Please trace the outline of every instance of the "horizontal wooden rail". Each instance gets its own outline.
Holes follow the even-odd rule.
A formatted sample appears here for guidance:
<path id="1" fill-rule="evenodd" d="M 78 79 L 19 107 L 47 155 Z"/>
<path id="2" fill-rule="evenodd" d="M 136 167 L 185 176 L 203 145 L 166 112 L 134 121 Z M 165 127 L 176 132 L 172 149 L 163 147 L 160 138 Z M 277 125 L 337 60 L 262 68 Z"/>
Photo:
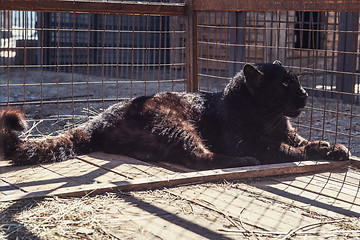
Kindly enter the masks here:
<path id="1" fill-rule="evenodd" d="M 186 12 L 186 8 L 185 4 L 179 3 L 133 2 L 123 2 L 83 1 L 59 0 L 0 0 L 0 10 L 40 11 L 57 12 L 81 12 L 88 13 L 127 14 L 152 15 L 175 16 L 185 16 Z M 342 12 L 360 12 L 360 1 L 356 0 L 305 0 L 301 1 L 297 0 L 192 0 L 192 10 L 201 11 L 318 11 L 323 12 L 327 11 Z"/>
<path id="2" fill-rule="evenodd" d="M 195 172 L 180 173 L 159 177 L 150 177 L 139 179 L 135 179 L 124 181 L 113 182 L 75 186 L 45 191 L 26 193 L 13 194 L 0 198 L 0 202 L 33 198 L 40 198 L 46 196 L 79 196 L 89 194 L 100 194 L 108 191 L 119 190 L 124 191 L 159 188 L 166 187 L 172 187 L 184 184 L 192 184 L 204 182 L 211 182 L 225 180 L 236 180 L 288 174 L 303 173 L 322 171 L 333 169 L 338 169 L 345 166 L 349 162 L 345 161 L 334 161 L 330 162 L 326 161 L 305 161 L 303 162 L 296 162 L 245 167 L 211 170 Z"/>
<path id="3" fill-rule="evenodd" d="M 149 3 L 129 2 L 117 2 L 87 1 L 54 0 L 0 0 L 0 10 L 34 11 L 55 12 L 69 12 L 103 14 L 125 14 L 148 15 L 171 16 L 185 16 L 185 10 L 186 12 L 185 4 L 167 3 L 157 3 L 153 2 Z"/>
<path id="4" fill-rule="evenodd" d="M 360 12 L 360 0 L 193 0 L 193 9 L 199 11 L 300 11 L 339 12 Z"/>

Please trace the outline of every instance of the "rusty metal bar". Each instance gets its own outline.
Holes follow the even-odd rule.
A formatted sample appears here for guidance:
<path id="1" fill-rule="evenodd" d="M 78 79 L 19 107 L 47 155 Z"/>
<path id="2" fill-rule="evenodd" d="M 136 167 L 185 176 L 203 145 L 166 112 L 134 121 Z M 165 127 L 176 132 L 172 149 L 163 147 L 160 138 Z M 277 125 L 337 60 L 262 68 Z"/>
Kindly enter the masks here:
<path id="1" fill-rule="evenodd" d="M 159 3 L 153 2 L 149 3 L 133 2 L 120 2 L 84 1 L 56 0 L 25 0 L 27 1 L 19 0 L 0 0 L 0 10 L 36 11 L 59 12 L 71 12 L 109 14 L 127 14 L 173 16 L 185 16 L 185 4 L 169 3 Z"/>
<path id="2" fill-rule="evenodd" d="M 199 55 L 198 48 L 198 12 L 193 10 L 193 0 L 188 0 L 187 3 L 188 8 L 187 9 L 186 33 L 186 40 L 187 38 L 186 45 L 186 73 L 185 75 L 187 80 L 188 88 L 187 90 L 191 92 L 198 92 L 200 88 L 198 70 L 198 59 Z"/>
<path id="3" fill-rule="evenodd" d="M 313 11 L 326 12 L 330 11 L 337 12 L 360 12 L 360 2 L 357 0 L 305 0 L 301 1 L 297 0 L 238 0 L 234 1 L 224 0 L 193 0 L 193 10 L 198 11 Z"/>

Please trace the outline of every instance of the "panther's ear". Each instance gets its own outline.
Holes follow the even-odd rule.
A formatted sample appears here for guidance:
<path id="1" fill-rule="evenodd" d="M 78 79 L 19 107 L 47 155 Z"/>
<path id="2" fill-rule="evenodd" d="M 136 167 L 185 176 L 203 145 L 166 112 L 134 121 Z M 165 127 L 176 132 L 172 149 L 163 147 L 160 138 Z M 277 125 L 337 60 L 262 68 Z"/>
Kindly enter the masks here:
<path id="1" fill-rule="evenodd" d="M 273 63 L 274 65 L 278 65 L 282 66 L 282 65 L 281 61 L 277 60 L 276 59 Z"/>
<path id="2" fill-rule="evenodd" d="M 247 64 L 243 67 L 243 71 L 245 78 L 245 82 L 249 88 L 249 91 L 253 94 L 255 89 L 259 87 L 261 82 L 263 78 L 263 73 L 258 70 L 253 66 L 249 64 Z"/>

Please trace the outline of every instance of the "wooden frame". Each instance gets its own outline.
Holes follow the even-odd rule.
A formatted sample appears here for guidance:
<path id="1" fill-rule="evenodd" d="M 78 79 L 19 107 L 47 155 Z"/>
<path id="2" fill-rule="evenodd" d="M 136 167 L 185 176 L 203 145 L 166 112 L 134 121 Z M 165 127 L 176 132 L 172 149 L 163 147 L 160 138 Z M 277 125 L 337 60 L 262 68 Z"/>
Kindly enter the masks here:
<path id="1" fill-rule="evenodd" d="M 338 161 L 334 162 L 322 161 L 306 161 L 302 162 L 295 162 L 254 166 L 235 168 L 221 169 L 193 172 L 179 173 L 158 177 L 151 177 L 145 178 L 124 180 L 115 182 L 82 185 L 63 188 L 57 188 L 52 191 L 41 191 L 25 193 L 17 193 L 0 198 L 0 202 L 23 199 L 38 198 L 49 196 L 78 196 L 92 194 L 98 194 L 110 191 L 117 190 L 126 191 L 133 190 L 150 189 L 166 187 L 171 187 L 183 184 L 193 184 L 207 182 L 214 182 L 224 180 L 237 180 L 269 176 L 322 171 L 341 168 L 347 165 L 348 161 Z"/>
<path id="2" fill-rule="evenodd" d="M 267 11 L 319 11 L 350 12 L 360 12 L 360 2 L 356 0 L 345 0 L 341 1 L 337 0 L 306 0 L 302 1 L 296 0 L 251 0 L 253 1 L 245 0 L 238 0 L 234 1 L 224 0 L 194 0 L 194 10 L 199 11 Z"/>
<path id="3" fill-rule="evenodd" d="M 17 0 L 6 0 L 8 1 L 0 0 L 0 10 L 8 10 L 31 11 L 65 12 L 92 13 L 105 14 L 129 14 L 148 15 L 175 16 L 185 16 L 185 4 L 165 3 L 158 3 L 154 2 L 143 4 L 145 3 L 129 2 L 111 2 L 95 1 L 89 2 L 81 1 L 59 0 L 27 0 L 23 1 Z"/>

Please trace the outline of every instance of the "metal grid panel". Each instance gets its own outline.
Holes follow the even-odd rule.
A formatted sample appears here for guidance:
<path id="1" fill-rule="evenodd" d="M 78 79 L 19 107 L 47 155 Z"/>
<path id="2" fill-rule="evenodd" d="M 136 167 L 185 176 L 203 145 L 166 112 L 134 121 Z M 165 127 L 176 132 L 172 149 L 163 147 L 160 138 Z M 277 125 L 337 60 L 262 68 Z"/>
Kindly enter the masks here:
<path id="1" fill-rule="evenodd" d="M 184 59 L 185 43 L 183 17 L 100 14 L 45 12 L 11 11 L 0 11 L 0 28 L 1 34 L 0 57 L 0 105 L 5 106 L 9 105 L 23 108 L 27 114 L 29 119 L 35 119 L 33 124 L 42 123 L 37 126 L 39 134 L 48 134 L 60 129 L 67 124 L 71 126 L 86 119 L 92 115 L 92 111 L 98 111 L 118 101 L 135 97 L 141 95 L 148 95 L 163 91 L 185 91 L 186 87 L 184 79 L 185 66 Z"/>
<path id="2" fill-rule="evenodd" d="M 278 58 L 289 70 L 299 73 L 302 84 L 310 95 L 306 110 L 299 119 L 293 120 L 300 133 L 305 137 L 311 139 L 324 139 L 333 143 L 341 143 L 349 147 L 354 155 L 359 155 L 360 136 L 359 83 L 359 47 L 358 33 L 359 13 L 319 12 L 277 11 L 225 12 L 221 11 L 202 11 L 198 13 L 199 51 L 199 78 L 201 91 L 220 91 L 236 72 L 240 70 L 245 63 L 264 62 L 271 62 Z"/>
<path id="3" fill-rule="evenodd" d="M 279 1 L 269 9 L 284 11 L 262 11 L 268 0 L 262 5 L 240 1 L 221 1 L 220 5 L 212 1 L 188 1 L 186 17 L 184 7 L 185 1 L 151 1 L 138 3 L 123 1 L 71 1 L 87 9 L 72 14 L 74 6 L 57 4 L 53 9 L 45 0 L 33 9 L 48 7 L 52 9 L 46 12 L 16 11 L 5 10 L 0 13 L 1 44 L 0 49 L 0 69 L 1 75 L 0 94 L 1 106 L 12 105 L 22 107 L 31 118 L 58 123 L 52 127 L 48 124 L 41 124 L 41 133 L 48 133 L 62 127 L 62 119 L 70 120 L 70 125 L 77 123 L 78 117 L 83 121 L 83 115 L 90 116 L 92 107 L 98 110 L 120 100 L 162 91 L 182 91 L 186 90 L 219 91 L 244 63 L 267 62 L 280 59 L 286 67 L 301 74 L 301 81 L 311 95 L 307 110 L 295 123 L 301 134 L 311 139 L 323 139 L 347 145 L 357 156 L 360 129 L 358 105 L 359 101 L 359 75 L 358 27 L 359 17 L 357 13 L 335 12 L 330 2 L 317 0 L 305 5 L 296 1 Z M 108 3 L 128 3 L 129 14 L 99 14 L 90 8 L 91 4 L 116 12 L 122 12 L 120 8 L 110 10 Z M 13 8 L 23 9 L 30 2 L 6 1 Z M 341 4 L 340 11 L 359 8 L 349 0 Z M 164 16 L 153 16 L 157 5 L 164 6 L 159 13 Z M 144 15 L 150 8 L 153 15 Z M 88 109 L 86 113 L 82 113 L 83 108 Z M 301 12 L 312 10 L 319 12 Z M 131 15 L 137 11 L 140 15 Z M 207 9 L 217 11 L 201 11 Z M 239 11 L 243 9 L 252 11 Z M 88 11 L 92 13 L 79 13 Z"/>

